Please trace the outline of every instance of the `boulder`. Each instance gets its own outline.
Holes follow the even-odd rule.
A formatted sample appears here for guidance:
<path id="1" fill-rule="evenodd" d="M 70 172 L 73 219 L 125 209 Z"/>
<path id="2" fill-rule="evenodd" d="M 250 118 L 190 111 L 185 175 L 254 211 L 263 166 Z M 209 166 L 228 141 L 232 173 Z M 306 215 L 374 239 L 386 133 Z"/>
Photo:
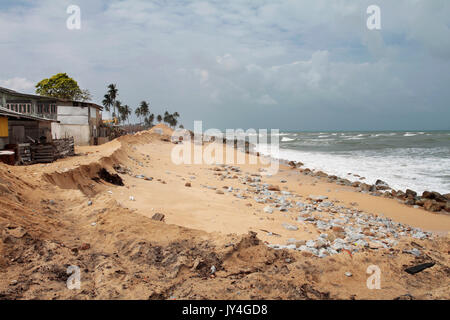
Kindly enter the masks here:
<path id="1" fill-rule="evenodd" d="M 418 195 L 417 194 L 415 191 L 408 189 L 406 189 L 405 194 L 408 198 L 414 198 Z"/>
<path id="2" fill-rule="evenodd" d="M 377 190 L 385 190 L 390 189 L 389 185 L 385 182 L 379 179 L 375 182 L 376 191 Z"/>
<path id="3" fill-rule="evenodd" d="M 426 200 L 423 207 L 424 207 L 425 210 L 433 212 L 438 212 L 442 210 L 445 206 L 446 205 L 441 202 L 437 202 L 436 200 Z"/>

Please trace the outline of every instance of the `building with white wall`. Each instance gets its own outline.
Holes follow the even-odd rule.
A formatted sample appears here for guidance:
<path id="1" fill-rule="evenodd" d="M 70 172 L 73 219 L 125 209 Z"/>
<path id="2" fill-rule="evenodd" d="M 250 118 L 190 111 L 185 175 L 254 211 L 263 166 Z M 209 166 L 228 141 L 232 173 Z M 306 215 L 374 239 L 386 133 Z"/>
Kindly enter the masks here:
<path id="1" fill-rule="evenodd" d="M 52 123 L 52 135 L 54 139 L 61 139 L 71 137 L 73 137 L 76 145 L 94 145 L 98 143 L 99 129 L 102 122 L 101 111 L 102 111 L 102 107 L 94 103 L 87 102 L 58 100 L 57 105 L 57 123 Z"/>

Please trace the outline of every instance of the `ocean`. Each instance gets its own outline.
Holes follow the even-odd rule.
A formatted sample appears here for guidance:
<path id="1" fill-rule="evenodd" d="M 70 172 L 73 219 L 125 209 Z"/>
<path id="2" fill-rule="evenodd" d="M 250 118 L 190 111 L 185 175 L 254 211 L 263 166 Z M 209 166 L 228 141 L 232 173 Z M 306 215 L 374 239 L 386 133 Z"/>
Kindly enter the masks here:
<path id="1" fill-rule="evenodd" d="M 305 167 L 318 170 L 354 181 L 360 181 L 372 184 L 378 179 L 385 181 L 393 188 L 403 190 L 408 188 L 421 193 L 426 190 L 439 192 L 443 194 L 450 193 L 450 131 L 426 131 L 416 132 L 412 131 L 404 132 L 382 131 L 384 132 L 280 132 L 279 138 L 280 144 L 279 152 L 271 153 L 267 144 L 260 144 L 256 147 L 256 151 L 274 158 L 304 162 Z M 358 180 L 355 174 L 367 178 L 364 180 Z"/>

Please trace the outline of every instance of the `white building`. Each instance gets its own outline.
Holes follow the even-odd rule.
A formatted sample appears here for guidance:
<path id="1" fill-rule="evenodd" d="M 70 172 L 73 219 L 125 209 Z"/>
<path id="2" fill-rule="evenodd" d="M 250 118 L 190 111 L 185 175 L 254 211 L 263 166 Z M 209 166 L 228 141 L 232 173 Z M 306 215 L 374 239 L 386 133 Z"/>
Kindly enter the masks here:
<path id="1" fill-rule="evenodd" d="M 96 104 L 88 102 L 70 101 L 63 101 L 61 100 L 57 102 L 57 119 L 58 123 L 52 123 L 52 135 L 54 139 L 60 139 L 68 137 L 74 137 L 75 145 L 93 145 L 98 144 L 99 128 L 102 122 L 101 113 L 102 107 Z"/>

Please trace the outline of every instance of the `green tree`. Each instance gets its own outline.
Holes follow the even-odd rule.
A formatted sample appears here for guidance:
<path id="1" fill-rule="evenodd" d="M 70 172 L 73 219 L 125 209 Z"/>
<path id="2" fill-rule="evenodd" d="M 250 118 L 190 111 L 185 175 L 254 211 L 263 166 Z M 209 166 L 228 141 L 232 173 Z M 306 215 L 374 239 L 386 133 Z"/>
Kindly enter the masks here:
<path id="1" fill-rule="evenodd" d="M 116 118 L 117 118 L 120 123 L 121 119 L 122 121 L 121 116 L 123 112 L 123 107 L 124 107 L 121 102 L 122 101 L 116 100 L 113 106 L 114 106 L 114 110 L 118 110 L 116 111 L 118 112 L 114 111 L 113 115 L 113 119 Z"/>
<path id="2" fill-rule="evenodd" d="M 157 118 L 158 123 L 160 123 L 162 120 L 162 116 L 160 115 L 158 115 Z"/>
<path id="3" fill-rule="evenodd" d="M 113 118 L 116 117 L 117 113 L 116 112 L 116 99 L 118 95 L 118 90 L 116 85 L 115 84 L 111 84 L 107 86 L 108 90 L 108 94 L 112 103 L 114 109 L 113 112 Z"/>
<path id="4" fill-rule="evenodd" d="M 173 113 L 175 114 L 170 114 L 170 113 L 166 111 L 164 114 L 164 116 L 163 121 L 168 124 L 170 126 L 175 128 L 178 122 L 178 120 L 179 116 L 180 116 L 178 112 Z"/>
<path id="5" fill-rule="evenodd" d="M 129 120 L 129 117 L 130 116 L 132 112 L 131 113 L 131 108 L 127 105 L 120 106 L 119 114 L 120 112 L 120 117 L 124 124 L 127 120 Z M 129 123 L 129 121 L 128 121 L 128 125 Z"/>
<path id="6" fill-rule="evenodd" d="M 112 101 L 110 96 L 108 95 L 110 94 L 105 94 L 102 103 L 105 108 L 106 111 L 109 112 L 110 112 L 110 110 L 113 105 L 113 101 Z"/>
<path id="7" fill-rule="evenodd" d="M 145 124 L 147 128 L 149 128 L 153 126 L 153 122 L 155 117 L 154 118 L 154 114 L 150 114 L 149 116 L 145 118 Z"/>
<path id="8" fill-rule="evenodd" d="M 36 89 L 36 93 L 39 95 L 57 98 L 67 100 L 77 100 L 86 101 L 92 98 L 88 90 L 82 90 L 74 79 L 70 77 L 65 73 L 59 73 L 47 79 L 44 79 L 37 83 L 35 87 Z"/>
<path id="9" fill-rule="evenodd" d="M 141 109 L 140 107 L 139 107 L 135 109 L 135 114 L 138 119 L 138 120 L 140 124 L 140 118 L 142 114 Z"/>
<path id="10" fill-rule="evenodd" d="M 144 101 L 143 100 L 140 104 L 141 114 L 144 118 L 147 117 L 150 111 L 149 109 L 149 105 L 148 102 Z"/>

